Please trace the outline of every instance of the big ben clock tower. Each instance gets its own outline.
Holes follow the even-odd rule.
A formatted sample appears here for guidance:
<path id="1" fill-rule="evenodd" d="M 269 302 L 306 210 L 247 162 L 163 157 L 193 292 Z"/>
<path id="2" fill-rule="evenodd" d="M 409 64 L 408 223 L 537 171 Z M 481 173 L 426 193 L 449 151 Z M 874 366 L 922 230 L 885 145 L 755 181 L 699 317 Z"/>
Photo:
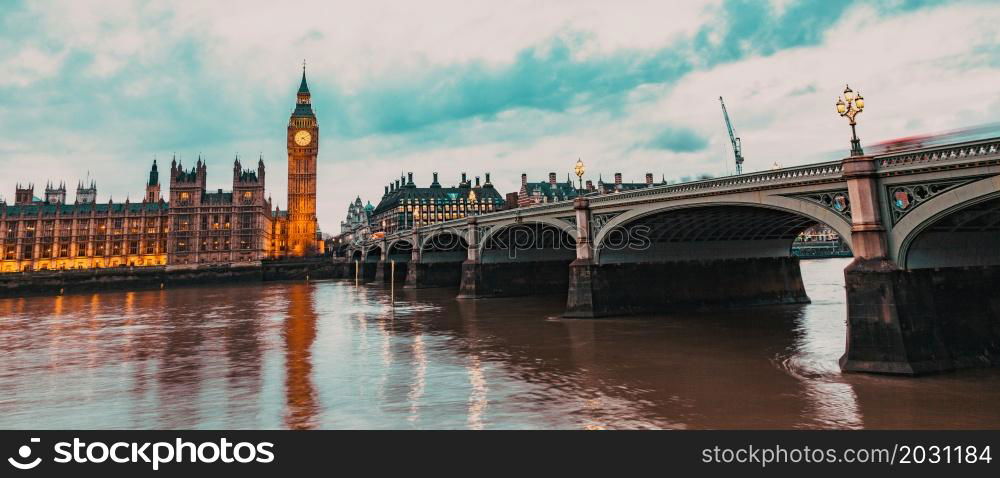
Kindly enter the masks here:
<path id="1" fill-rule="evenodd" d="M 317 236 L 316 199 L 317 159 L 319 144 L 319 131 L 316 118 L 311 107 L 311 97 L 307 84 L 304 65 L 295 108 L 289 120 L 287 131 L 288 171 L 288 203 L 287 248 L 289 256 L 303 256 L 320 252 Z"/>

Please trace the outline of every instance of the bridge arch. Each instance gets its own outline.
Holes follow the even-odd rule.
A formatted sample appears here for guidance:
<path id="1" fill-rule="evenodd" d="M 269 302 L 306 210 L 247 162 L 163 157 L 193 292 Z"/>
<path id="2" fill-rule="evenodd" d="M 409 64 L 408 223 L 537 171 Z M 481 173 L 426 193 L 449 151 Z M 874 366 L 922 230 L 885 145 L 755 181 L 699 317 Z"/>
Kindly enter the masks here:
<path id="1" fill-rule="evenodd" d="M 468 246 L 465 228 L 444 228 L 433 231 L 425 236 L 420 238 L 419 243 L 420 252 L 422 257 L 428 254 L 448 252 L 461 252 L 463 258 L 465 257 Z"/>
<path id="2" fill-rule="evenodd" d="M 668 205 L 656 204 L 642 205 L 613 217 L 597 233 L 593 242 L 595 246 L 595 261 L 599 263 L 622 260 L 613 253 L 616 243 L 620 245 L 621 233 L 625 226 L 647 223 L 673 216 L 673 225 L 686 228 L 669 237 L 663 236 L 667 231 L 650 231 L 659 233 L 658 239 L 668 239 L 679 244 L 689 240 L 721 239 L 744 240 L 755 248 L 751 254 L 774 257 L 790 256 L 793 239 L 803 230 L 817 223 L 825 224 L 837 232 L 848 247 L 852 247 L 851 238 L 851 226 L 848 219 L 821 205 L 806 200 L 783 196 L 764 196 L 758 192 L 741 194 L 746 197 L 695 198 L 673 202 Z M 735 250 L 715 248 L 707 259 L 746 257 Z M 674 258 L 691 258 L 694 251 L 677 248 Z M 668 227 L 672 224 L 663 223 L 660 227 Z M 768 244 L 750 241 L 768 241 Z"/>
<path id="3" fill-rule="evenodd" d="M 531 227 L 536 224 L 547 230 L 552 230 L 566 234 L 573 240 L 573 244 L 575 244 L 576 229 L 574 225 L 561 219 L 540 217 L 520 220 L 508 220 L 497 223 L 491 223 L 489 228 L 479 239 L 479 248 L 480 256 L 486 249 L 488 244 L 494 243 L 497 237 L 508 232 L 513 228 L 520 226 L 525 227 Z"/>
<path id="4" fill-rule="evenodd" d="M 576 228 L 567 222 L 553 219 L 539 219 L 520 222 L 506 222 L 490 229 L 479 242 L 479 256 L 484 263 L 499 262 L 522 262 L 526 261 L 543 262 L 572 262 L 576 255 Z"/>
<path id="5" fill-rule="evenodd" d="M 893 227 L 888 238 L 892 257 L 901 268 L 908 269 L 1000 265 L 1000 175 L 974 181 L 938 194 L 928 199 L 903 217 Z"/>
<path id="6" fill-rule="evenodd" d="M 408 258 L 413 248 L 413 243 L 411 239 L 407 238 L 398 238 L 387 243 L 387 255 L 389 256 L 406 254 Z"/>

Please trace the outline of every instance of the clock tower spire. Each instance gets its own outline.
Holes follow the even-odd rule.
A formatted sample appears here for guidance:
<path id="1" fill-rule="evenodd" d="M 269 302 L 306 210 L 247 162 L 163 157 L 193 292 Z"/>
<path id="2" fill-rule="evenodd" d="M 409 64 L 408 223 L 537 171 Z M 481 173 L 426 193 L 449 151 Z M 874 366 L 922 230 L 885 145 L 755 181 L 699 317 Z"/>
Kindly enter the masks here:
<path id="1" fill-rule="evenodd" d="M 317 238 L 316 197 L 317 160 L 319 144 L 319 130 L 317 121 L 311 106 L 311 97 L 306 80 L 305 63 L 303 61 L 303 71 L 295 107 L 288 123 L 287 134 L 288 168 L 288 201 L 287 250 L 289 256 L 304 256 L 321 252 L 321 241 Z"/>

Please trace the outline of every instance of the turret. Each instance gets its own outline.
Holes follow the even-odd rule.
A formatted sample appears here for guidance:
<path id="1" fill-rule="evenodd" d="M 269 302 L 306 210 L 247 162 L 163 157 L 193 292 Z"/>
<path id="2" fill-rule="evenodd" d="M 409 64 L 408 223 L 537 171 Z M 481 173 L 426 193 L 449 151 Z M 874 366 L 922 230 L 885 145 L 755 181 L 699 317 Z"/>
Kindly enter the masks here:
<path id="1" fill-rule="evenodd" d="M 19 182 L 16 186 L 15 201 L 15 205 L 27 205 L 32 203 L 34 198 L 33 191 L 33 184 L 29 184 L 23 187 Z"/>
<path id="2" fill-rule="evenodd" d="M 241 164 L 239 160 L 238 153 L 235 157 L 233 169 L 233 181 L 235 182 L 239 181 L 240 174 L 242 169 Z"/>
<path id="3" fill-rule="evenodd" d="M 96 202 L 96 195 L 97 191 L 96 186 L 96 181 L 91 180 L 90 184 L 86 184 L 82 182 L 78 182 L 75 201 L 80 204 L 92 204 Z"/>
<path id="4" fill-rule="evenodd" d="M 65 204 L 66 192 L 65 183 L 60 183 L 58 187 L 56 187 L 51 183 L 47 183 L 45 194 L 45 202 L 49 204 Z"/>
<path id="5" fill-rule="evenodd" d="M 158 177 L 158 171 L 156 159 L 154 159 L 146 186 L 146 192 L 145 201 L 150 202 L 158 202 L 161 198 L 160 185 Z"/>

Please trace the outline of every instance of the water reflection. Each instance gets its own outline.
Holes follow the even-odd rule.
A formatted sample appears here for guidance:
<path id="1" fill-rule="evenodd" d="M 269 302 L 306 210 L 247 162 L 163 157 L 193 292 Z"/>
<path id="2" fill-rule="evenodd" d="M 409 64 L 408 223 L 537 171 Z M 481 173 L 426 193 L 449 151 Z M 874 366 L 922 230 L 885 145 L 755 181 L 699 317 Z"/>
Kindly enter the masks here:
<path id="1" fill-rule="evenodd" d="M 595 320 L 561 320 L 562 296 L 456 302 L 453 290 L 397 290 L 394 303 L 386 290 L 343 282 L 275 283 L 0 300 L 0 428 L 473 428 L 975 428 L 1000 426 L 1000 372 L 977 370 L 915 380 L 840 373 L 836 363 L 844 343 L 843 261 L 803 261 L 803 275 L 813 302 L 807 305 L 707 312 L 670 312 L 653 317 Z"/>
<path id="2" fill-rule="evenodd" d="M 285 343 L 285 382 L 286 398 L 285 427 L 292 429 L 308 429 L 316 427 L 316 417 L 319 410 L 319 406 L 313 381 L 313 371 L 311 349 L 316 337 L 316 324 L 317 318 L 313 305 L 312 285 L 307 282 L 288 286 L 288 307 L 284 325 L 283 335 Z"/>

